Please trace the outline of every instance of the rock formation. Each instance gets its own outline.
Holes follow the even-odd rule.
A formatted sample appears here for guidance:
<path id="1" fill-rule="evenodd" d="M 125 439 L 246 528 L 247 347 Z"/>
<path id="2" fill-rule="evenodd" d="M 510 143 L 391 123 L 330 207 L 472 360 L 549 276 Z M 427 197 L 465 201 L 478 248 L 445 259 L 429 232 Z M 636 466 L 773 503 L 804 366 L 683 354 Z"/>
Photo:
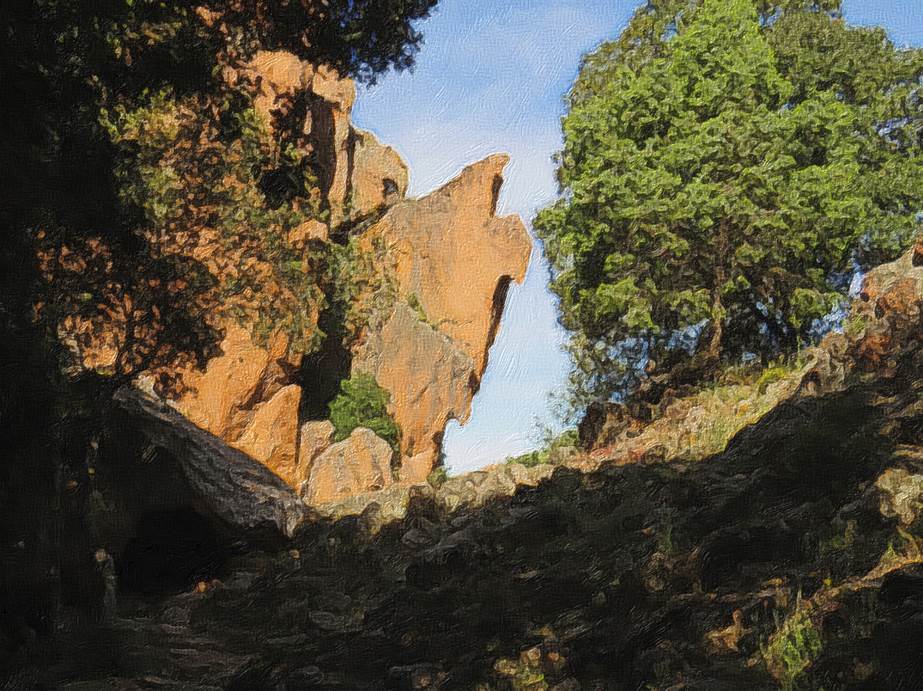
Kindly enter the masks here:
<path id="1" fill-rule="evenodd" d="M 509 283 L 523 281 L 531 245 L 519 217 L 496 218 L 495 213 L 502 172 L 509 158 L 498 154 L 466 168 L 456 179 L 424 198 L 395 204 L 365 235 L 367 242 L 380 241 L 389 260 L 394 264 L 398 302 L 393 312 L 359 349 L 353 363 L 354 370 L 369 372 L 392 394 L 393 416 L 403 431 L 402 452 L 415 459 L 409 477 L 418 481 L 435 465 L 443 430 L 450 419 L 467 420 L 473 395 L 477 390 L 499 322 Z"/>
<path id="2" fill-rule="evenodd" d="M 352 351 L 352 371 L 370 373 L 390 395 L 390 412 L 403 433 L 396 463 L 384 459 L 386 442 L 354 436 L 331 447 L 332 429 L 318 421 L 303 422 L 298 416 L 303 396 L 313 383 L 300 373 L 301 356 L 282 332 L 276 332 L 261 346 L 246 325 L 227 320 L 220 355 L 210 360 L 203 371 L 182 371 L 183 393 L 169 403 L 195 425 L 264 465 L 315 505 L 399 483 L 422 483 L 436 464 L 443 430 L 450 419 L 466 420 L 498 328 L 508 285 L 523 280 L 530 252 L 530 239 L 519 217 L 495 217 L 506 156 L 494 156 L 466 168 L 456 179 L 420 200 L 404 199 L 408 184 L 408 168 L 394 150 L 350 124 L 350 112 L 356 96 L 355 84 L 325 67 L 309 65 L 290 53 L 259 51 L 246 65 L 224 71 L 226 81 L 253 85 L 253 107 L 271 132 L 278 126 L 278 118 L 300 118 L 301 145 L 314 163 L 330 218 L 308 220 L 287 233 L 287 244 L 304 252 L 311 241 L 342 241 L 348 231 L 358 236 L 358 243 L 395 285 L 393 300 L 373 310 Z M 212 272 L 221 270 L 211 245 L 194 248 L 195 258 L 206 260 Z M 317 329 L 318 314 L 313 314 L 305 328 Z M 91 362 L 92 349 L 82 354 L 85 363 Z M 142 389 L 153 391 L 141 376 Z"/>

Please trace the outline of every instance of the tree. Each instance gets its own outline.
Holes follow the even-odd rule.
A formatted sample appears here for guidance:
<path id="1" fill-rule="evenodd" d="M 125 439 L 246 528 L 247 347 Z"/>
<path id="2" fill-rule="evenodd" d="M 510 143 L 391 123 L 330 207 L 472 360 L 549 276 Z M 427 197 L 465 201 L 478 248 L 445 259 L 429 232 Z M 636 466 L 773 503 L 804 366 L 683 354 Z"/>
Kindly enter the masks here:
<path id="1" fill-rule="evenodd" d="M 722 362 L 737 361 L 747 353 L 767 357 L 791 351 L 811 338 L 813 322 L 840 304 L 854 269 L 896 254 L 914 233 L 923 204 L 920 91 L 923 51 L 897 51 L 879 30 L 851 29 L 837 16 L 835 3 L 755 3 L 751 0 L 706 0 L 683 3 L 665 1 L 642 7 L 620 39 L 587 58 L 571 95 L 557 175 L 564 194 L 535 220 L 554 269 L 553 289 L 561 297 L 562 323 L 573 332 L 574 378 L 578 405 L 636 391 L 642 383 L 650 395 L 714 373 Z"/>

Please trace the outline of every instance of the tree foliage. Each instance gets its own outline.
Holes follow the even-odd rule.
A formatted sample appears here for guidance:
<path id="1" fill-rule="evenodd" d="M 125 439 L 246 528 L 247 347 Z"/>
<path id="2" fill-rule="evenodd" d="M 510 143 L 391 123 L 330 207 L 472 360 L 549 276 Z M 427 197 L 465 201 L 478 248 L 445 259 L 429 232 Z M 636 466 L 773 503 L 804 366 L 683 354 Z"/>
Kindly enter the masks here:
<path id="1" fill-rule="evenodd" d="M 278 117 L 270 134 L 251 108 L 258 86 L 248 79 L 228 80 L 225 75 L 245 64 L 257 51 L 282 49 L 368 82 L 387 69 L 409 68 L 422 39 L 413 22 L 427 16 L 437 0 L 325 0 L 162 3 L 154 0 L 11 0 L 0 7 L 0 80 L 6 89 L 0 112 L 4 134 L 0 147 L 0 222 L 4 234 L 2 310 L 5 317 L 27 324 L 36 313 L 53 338 L 65 328 L 71 350 L 103 344 L 116 355 L 99 370 L 115 385 L 152 369 L 166 376 L 187 364 L 202 364 L 215 350 L 223 316 L 233 316 L 264 333 L 280 327 L 290 334 L 296 347 L 309 353 L 325 335 L 313 326 L 337 289 L 335 248 L 312 242 L 306 247 L 288 242 L 291 231 L 308 218 L 325 218 L 312 159 L 305 155 L 300 132 Z"/>
<path id="2" fill-rule="evenodd" d="M 87 521 L 89 459 L 105 425 L 112 391 L 143 372 L 154 372 L 163 391 L 179 383 L 169 376 L 186 366 L 203 364 L 217 349 L 225 317 L 237 318 L 258 330 L 279 327 L 301 338 L 294 345 L 309 352 L 323 335 L 307 327 L 321 310 L 348 336 L 354 331 L 342 284 L 376 287 L 374 280 L 344 275 L 343 270 L 358 264 L 349 248 L 314 242 L 293 244 L 290 231 L 306 218 L 323 218 L 312 161 L 299 153 L 302 130 L 283 117 L 272 123 L 272 134 L 252 116 L 256 84 L 224 78 L 260 51 L 282 49 L 368 82 L 386 70 L 408 68 L 422 39 L 413 22 L 426 16 L 437 0 L 202 0 L 3 0 L 0 4 L 0 333 L 0 557 L 6 572 L 0 582 L 0 643 L 5 650 L 25 632 L 57 632 L 56 620 L 78 591 L 99 585 L 89 554 L 99 543 Z M 99 344 L 112 356 L 91 369 L 71 368 L 73 351 Z"/>
<path id="3" fill-rule="evenodd" d="M 837 14 L 838 3 L 653 0 L 640 9 L 622 36 L 586 59 L 563 122 L 565 145 L 559 159 L 560 201 L 540 213 L 536 223 L 554 268 L 553 288 L 561 298 L 562 323 L 574 333 L 575 383 L 581 403 L 660 382 L 659 389 L 711 372 L 721 361 L 734 361 L 749 353 L 767 357 L 792 350 L 811 337 L 812 323 L 840 303 L 854 269 L 896 254 L 914 233 L 923 204 L 920 79 L 923 74 L 923 51 L 895 50 L 881 30 L 848 27 Z"/>

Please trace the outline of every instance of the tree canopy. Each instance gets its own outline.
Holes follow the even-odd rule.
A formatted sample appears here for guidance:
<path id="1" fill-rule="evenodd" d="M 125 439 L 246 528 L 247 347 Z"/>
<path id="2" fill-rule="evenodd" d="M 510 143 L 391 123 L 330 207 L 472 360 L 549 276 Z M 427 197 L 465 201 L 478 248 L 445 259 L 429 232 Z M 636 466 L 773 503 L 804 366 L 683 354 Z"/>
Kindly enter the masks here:
<path id="1" fill-rule="evenodd" d="M 294 251 L 282 241 L 290 230 L 307 219 L 324 217 L 313 163 L 299 146 L 299 132 L 281 119 L 268 131 L 252 110 L 256 84 L 224 78 L 262 50 L 283 50 L 364 81 L 374 81 L 384 70 L 409 68 L 423 39 L 414 22 L 427 16 L 438 0 L 247 0 L 162 3 L 158 0 L 11 0 L 0 7 L 0 77 L 5 93 L 0 112 L 4 136 L 0 142 L 0 224 L 3 234 L 0 315 L 11 325 L 30 323 L 34 312 L 53 338 L 67 321 L 73 342 L 113 332 L 118 355 L 110 380 L 116 384 L 155 367 L 173 373 L 182 365 L 204 361 L 220 339 L 215 312 L 235 313 L 264 331 L 270 326 L 285 328 L 303 351 L 314 349 L 324 334 L 308 329 L 337 291 L 337 248 L 315 247 L 313 252 Z M 210 246 L 206 257 L 190 248 Z"/>
<path id="2" fill-rule="evenodd" d="M 849 27 L 838 14 L 838 3 L 652 0 L 639 10 L 621 37 L 587 57 L 571 94 L 558 170 L 562 198 L 539 214 L 536 224 L 554 268 L 553 289 L 561 298 L 562 322 L 573 333 L 574 385 L 578 404 L 634 391 L 644 379 L 669 386 L 714 372 L 722 362 L 789 352 L 810 339 L 817 321 L 841 303 L 854 270 L 895 255 L 918 229 L 923 200 L 923 115 L 920 98 L 923 52 L 896 49 L 881 30 Z"/>

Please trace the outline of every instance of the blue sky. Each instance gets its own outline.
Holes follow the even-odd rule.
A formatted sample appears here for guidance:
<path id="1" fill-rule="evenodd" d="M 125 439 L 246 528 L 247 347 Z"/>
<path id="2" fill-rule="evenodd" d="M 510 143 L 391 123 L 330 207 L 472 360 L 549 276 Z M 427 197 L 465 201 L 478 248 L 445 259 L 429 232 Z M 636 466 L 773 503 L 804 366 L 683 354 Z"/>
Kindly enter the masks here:
<path id="1" fill-rule="evenodd" d="M 512 155 L 500 201 L 500 213 L 519 213 L 528 224 L 536 211 L 557 196 L 552 155 L 560 146 L 560 118 L 564 112 L 563 97 L 576 76 L 581 55 L 620 32 L 639 0 L 442 0 L 433 16 L 422 25 L 426 40 L 412 73 L 386 75 L 376 86 L 361 90 L 354 112 L 355 122 L 398 150 L 411 168 L 410 195 L 423 195 L 455 176 L 464 166 L 500 150 Z M 563 333 L 557 324 L 554 300 L 547 289 L 547 267 L 536 244 L 526 281 L 511 289 L 503 321 L 479 394 L 475 398 L 471 420 L 463 428 L 451 422 L 445 437 L 446 462 L 451 472 L 471 470 L 539 446 L 543 428 L 560 429 L 553 403 L 562 396 L 568 368 Z M 852 23 L 884 25 L 898 45 L 923 45 L 923 0 L 844 0 L 844 14 Z"/>

